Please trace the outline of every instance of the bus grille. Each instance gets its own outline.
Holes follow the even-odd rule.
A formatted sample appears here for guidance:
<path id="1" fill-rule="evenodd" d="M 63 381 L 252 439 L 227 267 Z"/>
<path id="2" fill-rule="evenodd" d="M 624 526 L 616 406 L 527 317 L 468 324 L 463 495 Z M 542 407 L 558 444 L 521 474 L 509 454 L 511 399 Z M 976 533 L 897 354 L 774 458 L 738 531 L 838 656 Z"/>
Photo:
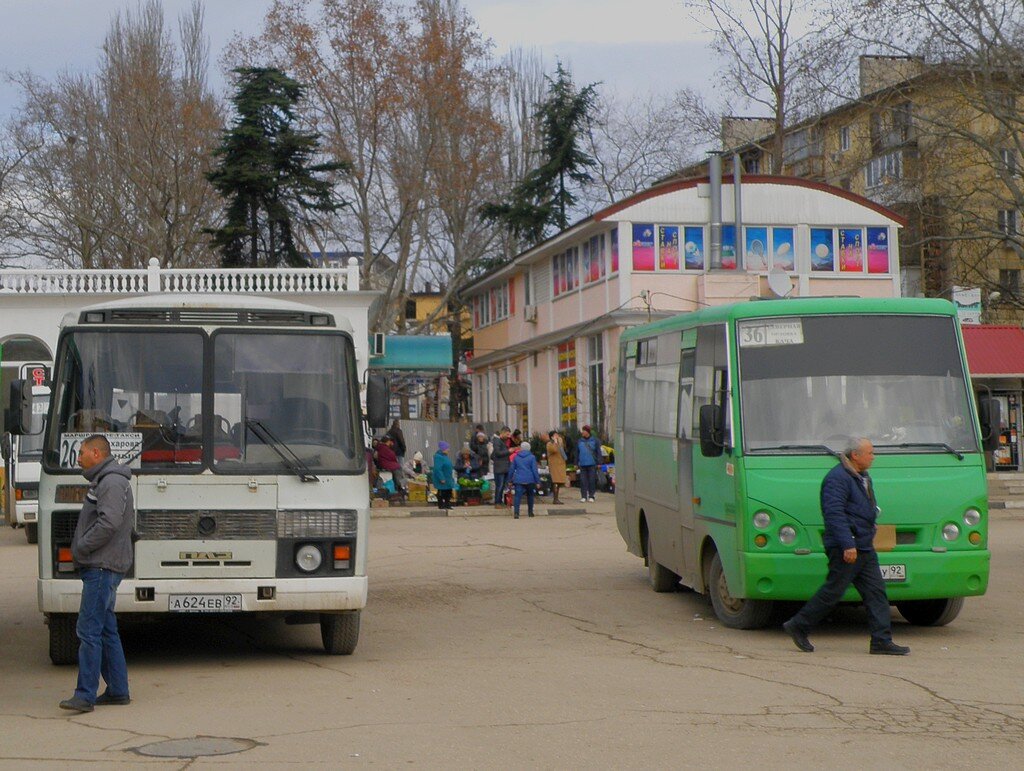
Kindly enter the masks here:
<path id="1" fill-rule="evenodd" d="M 202 539 L 219 540 L 274 540 L 276 531 L 276 519 L 274 510 L 254 511 L 158 511 L 146 510 L 137 512 L 137 529 L 141 538 L 147 540 L 179 539 L 186 540 Z"/>
<path id="2" fill-rule="evenodd" d="M 339 536 L 354 537 L 357 533 L 357 515 L 355 510 L 336 510 L 332 511 L 316 510 L 279 511 L 277 535 L 281 538 L 335 537 Z"/>
<path id="3" fill-rule="evenodd" d="M 51 528 L 53 544 L 57 545 L 67 545 L 71 543 L 77 523 L 79 511 L 55 511 L 52 516 Z"/>

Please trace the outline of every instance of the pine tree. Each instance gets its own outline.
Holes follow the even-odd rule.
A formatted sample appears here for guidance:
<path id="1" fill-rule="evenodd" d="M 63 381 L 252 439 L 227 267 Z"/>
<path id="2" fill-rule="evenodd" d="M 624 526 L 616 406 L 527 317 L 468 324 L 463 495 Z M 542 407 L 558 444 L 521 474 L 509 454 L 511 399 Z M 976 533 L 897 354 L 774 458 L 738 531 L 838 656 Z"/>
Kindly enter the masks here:
<path id="1" fill-rule="evenodd" d="M 224 132 L 220 146 L 214 153 L 220 164 L 207 178 L 226 201 L 224 227 L 208 231 L 225 267 L 273 267 L 283 265 L 303 267 L 309 263 L 296 247 L 293 221 L 301 218 L 305 211 L 332 212 L 344 205 L 332 195 L 333 183 L 322 176 L 347 167 L 337 162 L 310 163 L 317 152 L 319 135 L 297 131 L 295 110 L 303 95 L 303 87 L 280 70 L 272 68 L 237 68 L 237 91 L 232 99 L 237 115 L 232 127 Z"/>
<path id="2" fill-rule="evenodd" d="M 577 91 L 570 75 L 558 61 L 554 78 L 548 78 L 547 98 L 536 108 L 540 125 L 542 163 L 534 169 L 512 190 L 508 199 L 499 203 L 487 203 L 479 209 L 485 219 L 501 223 L 519 240 L 531 245 L 542 240 L 549 225 L 564 231 L 568 226 L 568 216 L 577 200 L 570 185 L 582 186 L 592 180 L 587 170 L 597 163 L 584 149 L 584 132 L 588 129 L 596 98 L 596 84 L 591 84 Z"/>

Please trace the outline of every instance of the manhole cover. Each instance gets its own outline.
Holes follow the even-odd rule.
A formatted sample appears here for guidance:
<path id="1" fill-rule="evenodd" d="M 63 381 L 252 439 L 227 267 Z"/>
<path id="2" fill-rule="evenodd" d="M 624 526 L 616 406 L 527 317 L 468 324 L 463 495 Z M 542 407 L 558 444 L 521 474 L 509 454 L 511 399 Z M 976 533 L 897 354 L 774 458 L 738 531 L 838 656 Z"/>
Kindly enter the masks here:
<path id="1" fill-rule="evenodd" d="M 158 757 L 181 758 L 188 758 L 223 755 L 242 752 L 262 744 L 251 739 L 202 736 L 189 738 L 166 740 L 135 747 L 131 751 L 141 755 Z"/>

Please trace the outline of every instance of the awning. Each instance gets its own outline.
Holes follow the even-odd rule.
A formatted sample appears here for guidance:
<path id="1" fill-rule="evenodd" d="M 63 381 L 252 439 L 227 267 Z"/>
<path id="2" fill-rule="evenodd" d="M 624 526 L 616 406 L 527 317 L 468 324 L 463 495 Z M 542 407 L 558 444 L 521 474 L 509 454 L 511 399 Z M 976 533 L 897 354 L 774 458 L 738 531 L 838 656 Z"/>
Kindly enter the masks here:
<path id="1" fill-rule="evenodd" d="M 528 403 L 527 390 L 527 383 L 498 383 L 500 395 L 508 406 L 525 405 Z"/>
<path id="2" fill-rule="evenodd" d="M 383 356 L 371 356 L 369 363 L 370 369 L 385 370 L 426 371 L 449 371 L 453 366 L 453 357 L 451 337 L 442 335 L 390 335 L 385 338 L 384 352 Z"/>
<path id="3" fill-rule="evenodd" d="M 972 377 L 1024 378 L 1024 330 L 1017 326 L 989 325 L 962 325 L 962 330 L 968 361 L 969 372 Z"/>

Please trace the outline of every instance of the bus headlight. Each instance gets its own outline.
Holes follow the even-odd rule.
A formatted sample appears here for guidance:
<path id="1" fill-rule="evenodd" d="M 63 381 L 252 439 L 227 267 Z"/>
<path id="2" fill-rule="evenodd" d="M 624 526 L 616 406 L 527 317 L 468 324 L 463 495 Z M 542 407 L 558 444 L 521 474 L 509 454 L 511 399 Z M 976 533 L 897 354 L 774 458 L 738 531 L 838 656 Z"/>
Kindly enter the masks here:
<path id="1" fill-rule="evenodd" d="M 779 530 L 778 535 L 780 542 L 787 545 L 791 544 L 796 540 L 797 534 L 796 529 L 789 525 L 784 525 Z"/>
<path id="2" fill-rule="evenodd" d="M 307 544 L 302 546 L 297 550 L 295 559 L 296 565 L 300 570 L 307 573 L 316 571 L 321 565 L 323 560 L 323 555 L 320 549 L 314 544 Z"/>
<path id="3" fill-rule="evenodd" d="M 978 525 L 981 519 L 981 513 L 977 510 L 972 508 L 965 511 L 963 518 L 964 523 L 969 527 L 973 527 Z"/>
<path id="4" fill-rule="evenodd" d="M 955 523 L 948 523 L 943 527 L 942 532 L 943 538 L 948 541 L 954 541 L 960 536 L 960 528 Z"/>
<path id="5" fill-rule="evenodd" d="M 765 511 L 759 511 L 754 514 L 752 522 L 759 529 L 765 529 L 769 527 L 771 523 L 771 517 L 769 513 Z"/>

